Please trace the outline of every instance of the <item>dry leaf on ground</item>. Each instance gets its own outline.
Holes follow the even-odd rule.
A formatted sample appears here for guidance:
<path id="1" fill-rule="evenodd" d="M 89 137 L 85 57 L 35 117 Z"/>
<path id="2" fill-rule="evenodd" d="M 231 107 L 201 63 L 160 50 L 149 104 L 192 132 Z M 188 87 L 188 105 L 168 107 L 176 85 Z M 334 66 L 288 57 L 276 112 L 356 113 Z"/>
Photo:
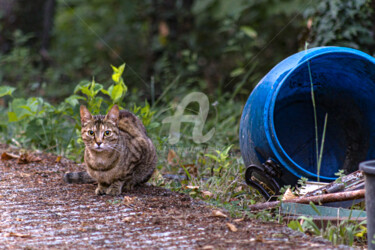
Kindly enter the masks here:
<path id="1" fill-rule="evenodd" d="M 128 205 L 134 202 L 135 198 L 136 197 L 124 196 L 123 201 L 122 200 L 123 204 Z"/>
<path id="2" fill-rule="evenodd" d="M 30 155 L 26 153 L 25 154 L 21 154 L 21 155 L 18 159 L 17 164 L 27 164 L 33 162 L 40 162 L 42 159 L 39 157 L 34 155 Z"/>
<path id="3" fill-rule="evenodd" d="M 297 198 L 297 196 L 293 194 L 293 193 L 289 187 L 284 194 L 282 198 L 283 202 L 284 200 L 288 200 L 292 199 Z"/>
<path id="4" fill-rule="evenodd" d="M 60 162 L 62 158 L 62 156 L 57 156 L 55 161 L 56 163 L 60 163 Z"/>
<path id="5" fill-rule="evenodd" d="M 191 189 L 194 190 L 199 189 L 199 186 L 195 186 L 190 185 L 186 186 L 187 189 Z"/>
<path id="6" fill-rule="evenodd" d="M 32 235 L 24 234 L 16 233 L 12 232 L 8 232 L 10 233 L 6 233 L 5 232 L 4 237 L 17 237 L 26 238 L 30 238 L 31 236 Z"/>
<path id="7" fill-rule="evenodd" d="M 160 172 L 156 169 L 155 170 L 150 179 L 149 183 L 155 183 L 157 185 L 164 184 L 164 178 Z"/>
<path id="8" fill-rule="evenodd" d="M 226 224 L 230 231 L 235 232 L 239 231 L 238 230 L 235 225 L 234 225 L 230 223 L 226 223 Z"/>
<path id="9" fill-rule="evenodd" d="M 126 218 L 122 219 L 122 221 L 128 223 L 132 221 L 132 217 L 124 217 Z"/>
<path id="10" fill-rule="evenodd" d="M 1 160 L 6 160 L 17 159 L 21 156 L 18 155 L 6 152 L 3 152 L 1 155 Z"/>
<path id="11" fill-rule="evenodd" d="M 214 195 L 209 191 L 202 191 L 202 194 L 203 198 L 210 198 Z"/>
<path id="12" fill-rule="evenodd" d="M 234 222 L 240 222 L 244 221 L 244 216 L 243 218 L 235 219 Z"/>
<path id="13" fill-rule="evenodd" d="M 217 217 L 227 218 L 227 215 L 226 215 L 220 211 L 218 210 L 213 210 L 212 212 L 212 216 Z"/>
<path id="14" fill-rule="evenodd" d="M 179 165 L 180 161 L 179 157 L 178 156 L 174 150 L 172 149 L 170 149 L 168 153 L 167 160 L 168 164 L 172 166 L 176 166 Z"/>

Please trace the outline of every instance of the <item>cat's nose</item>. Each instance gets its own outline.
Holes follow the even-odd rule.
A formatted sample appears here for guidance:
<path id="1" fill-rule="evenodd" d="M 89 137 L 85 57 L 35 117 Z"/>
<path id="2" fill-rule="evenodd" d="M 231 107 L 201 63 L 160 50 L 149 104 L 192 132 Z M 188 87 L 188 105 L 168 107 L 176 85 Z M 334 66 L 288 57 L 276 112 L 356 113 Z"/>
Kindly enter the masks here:
<path id="1" fill-rule="evenodd" d="M 103 142 L 96 142 L 96 143 L 99 147 L 102 143 Z"/>

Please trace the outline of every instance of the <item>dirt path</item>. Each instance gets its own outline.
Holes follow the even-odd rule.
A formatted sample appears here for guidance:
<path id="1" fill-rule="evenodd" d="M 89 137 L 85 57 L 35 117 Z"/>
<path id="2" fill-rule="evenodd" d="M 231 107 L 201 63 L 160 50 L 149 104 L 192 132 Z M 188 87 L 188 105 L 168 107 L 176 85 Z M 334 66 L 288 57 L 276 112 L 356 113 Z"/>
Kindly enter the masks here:
<path id="1" fill-rule="evenodd" d="M 17 164 L 17 159 L 0 161 L 0 248 L 16 249 L 25 248 L 31 249 L 50 248 L 66 249 L 71 248 L 110 248 L 114 249 L 123 248 L 162 248 L 215 249 L 220 248 L 273 249 L 327 249 L 334 248 L 330 243 L 319 238 L 314 238 L 291 230 L 286 227 L 273 223 L 264 223 L 254 220 L 247 220 L 240 222 L 235 222 L 229 218 L 212 217 L 213 209 L 196 201 L 185 195 L 172 192 L 162 188 L 150 186 L 141 187 L 120 197 L 96 196 L 94 193 L 95 185 L 66 185 L 61 178 L 64 172 L 80 170 L 78 166 L 67 162 L 63 163 L 55 163 L 56 156 L 43 154 L 38 156 L 42 158 L 40 163 Z M 229 230 L 227 223 L 233 223 L 239 231 L 233 232 Z M 2 145 L 0 153 L 7 150 Z"/>

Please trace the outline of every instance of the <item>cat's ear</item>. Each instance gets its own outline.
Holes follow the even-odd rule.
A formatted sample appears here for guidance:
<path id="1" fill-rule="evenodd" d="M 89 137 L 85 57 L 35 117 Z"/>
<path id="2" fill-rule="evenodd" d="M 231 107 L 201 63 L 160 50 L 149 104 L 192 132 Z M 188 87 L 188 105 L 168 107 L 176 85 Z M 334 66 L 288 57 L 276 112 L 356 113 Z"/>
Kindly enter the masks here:
<path id="1" fill-rule="evenodd" d="M 105 120 L 107 120 L 112 122 L 117 125 L 117 122 L 119 118 L 119 113 L 120 113 L 119 109 L 117 105 L 114 105 L 109 111 L 105 118 Z"/>
<path id="2" fill-rule="evenodd" d="M 83 126 L 89 122 L 89 121 L 93 119 L 93 118 L 88 109 L 83 105 L 81 105 L 80 108 L 80 112 L 81 122 L 82 126 Z"/>

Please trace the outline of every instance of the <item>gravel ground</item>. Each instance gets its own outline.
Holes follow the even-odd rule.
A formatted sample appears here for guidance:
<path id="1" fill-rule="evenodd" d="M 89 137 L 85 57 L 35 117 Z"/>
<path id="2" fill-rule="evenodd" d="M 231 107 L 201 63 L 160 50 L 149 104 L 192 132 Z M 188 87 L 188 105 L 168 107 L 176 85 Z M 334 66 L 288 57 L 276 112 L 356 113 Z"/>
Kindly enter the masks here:
<path id="1" fill-rule="evenodd" d="M 247 219 L 240 221 L 231 218 L 214 216 L 213 213 L 216 209 L 194 200 L 188 196 L 150 185 L 143 186 L 117 197 L 99 196 L 94 195 L 95 185 L 91 184 L 81 185 L 75 184 L 67 185 L 62 180 L 63 174 L 68 171 L 80 171 L 82 167 L 65 159 L 59 160 L 55 155 L 39 153 L 41 154 L 31 154 L 22 161 L 18 159 L 0 160 L 0 249 L 47 249 L 51 248 L 64 249 L 101 249 L 105 248 L 118 249 L 140 248 L 149 249 L 155 248 L 220 249 L 234 248 L 241 249 L 337 249 L 332 244 L 323 239 L 293 231 L 282 225 Z M 21 153 L 0 144 L 0 153 L 6 152 L 20 155 Z"/>

